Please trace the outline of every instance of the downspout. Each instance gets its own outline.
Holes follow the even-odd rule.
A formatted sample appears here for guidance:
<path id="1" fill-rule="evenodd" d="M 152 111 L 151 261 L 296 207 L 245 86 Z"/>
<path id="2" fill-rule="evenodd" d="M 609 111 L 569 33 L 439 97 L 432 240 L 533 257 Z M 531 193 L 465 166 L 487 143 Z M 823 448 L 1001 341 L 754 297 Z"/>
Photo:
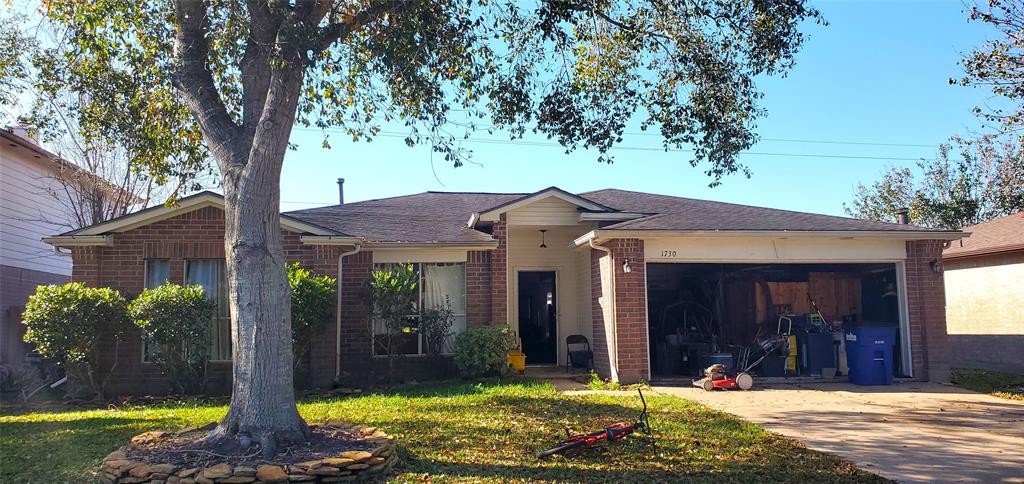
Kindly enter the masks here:
<path id="1" fill-rule="evenodd" d="M 356 245 L 354 250 L 341 253 L 338 260 L 337 293 L 336 330 L 336 349 L 335 353 L 336 365 L 335 377 L 334 380 L 336 384 L 340 380 L 341 366 L 341 360 L 340 356 L 341 348 L 341 319 L 343 295 L 343 261 L 344 257 L 357 254 L 361 249 L 361 245 Z"/>
<path id="2" fill-rule="evenodd" d="M 615 271 L 615 262 L 611 250 L 605 247 L 595 245 L 595 237 L 588 240 L 590 248 L 606 253 L 608 255 L 610 264 L 610 282 L 611 286 L 610 305 L 612 317 L 612 337 L 610 369 L 610 376 L 613 381 L 618 381 L 617 371 L 618 357 L 617 323 Z"/>

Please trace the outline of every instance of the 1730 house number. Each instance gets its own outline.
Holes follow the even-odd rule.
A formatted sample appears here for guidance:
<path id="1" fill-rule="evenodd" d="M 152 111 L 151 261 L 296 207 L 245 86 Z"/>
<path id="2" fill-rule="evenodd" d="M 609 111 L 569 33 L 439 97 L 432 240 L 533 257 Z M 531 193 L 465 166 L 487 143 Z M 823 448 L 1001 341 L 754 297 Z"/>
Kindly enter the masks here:
<path id="1" fill-rule="evenodd" d="M 673 250 L 662 250 L 661 253 L 661 257 L 664 258 L 673 258 L 677 257 L 677 251 Z"/>

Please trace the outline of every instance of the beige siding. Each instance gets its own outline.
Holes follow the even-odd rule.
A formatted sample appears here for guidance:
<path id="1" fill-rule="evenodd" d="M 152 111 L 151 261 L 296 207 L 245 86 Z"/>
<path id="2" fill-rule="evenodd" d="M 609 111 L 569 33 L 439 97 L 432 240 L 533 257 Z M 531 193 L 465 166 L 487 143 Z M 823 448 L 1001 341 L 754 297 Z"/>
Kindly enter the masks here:
<path id="1" fill-rule="evenodd" d="M 507 216 L 509 225 L 531 225 L 535 226 L 546 225 L 575 226 L 579 221 L 577 206 L 561 199 L 552 196 L 510 211 Z"/>
<path id="2" fill-rule="evenodd" d="M 589 249 L 576 249 L 572 247 L 572 241 L 587 231 L 590 227 L 549 227 L 545 237 L 547 248 L 540 248 L 541 239 L 539 227 L 510 227 L 508 234 L 508 273 L 509 288 L 508 295 L 509 319 L 514 325 L 518 325 L 518 271 L 556 271 L 556 284 L 558 339 L 557 353 L 559 364 L 564 364 L 565 352 L 565 336 L 572 334 L 582 334 L 592 340 L 589 276 L 590 270 Z M 584 285 L 584 274 L 587 281 Z"/>
<path id="3" fill-rule="evenodd" d="M 4 145 L 0 151 L 0 265 L 62 275 L 71 275 L 71 258 L 55 255 L 52 247 L 42 242 L 41 238 L 70 230 L 67 221 L 72 219 L 67 209 L 52 193 L 62 191 L 63 187 L 52 178 L 47 166 L 48 160 L 35 159 L 30 151 L 24 148 Z"/>
<path id="4" fill-rule="evenodd" d="M 944 273 L 947 310 L 947 332 L 951 335 L 1024 335 L 1024 263 L 1011 264 L 955 269 L 947 269 Z"/>

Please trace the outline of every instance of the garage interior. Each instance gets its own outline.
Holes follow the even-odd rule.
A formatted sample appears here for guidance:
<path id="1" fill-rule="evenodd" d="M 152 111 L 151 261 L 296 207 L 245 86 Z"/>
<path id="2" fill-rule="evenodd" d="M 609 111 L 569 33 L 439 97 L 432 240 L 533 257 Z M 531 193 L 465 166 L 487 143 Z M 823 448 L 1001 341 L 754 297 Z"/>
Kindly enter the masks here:
<path id="1" fill-rule="evenodd" d="M 847 373 L 845 332 L 860 327 L 893 328 L 896 338 L 892 364 L 894 377 L 907 377 L 906 352 L 902 351 L 904 333 L 900 328 L 900 309 L 896 265 L 892 263 L 790 264 L 649 263 L 647 268 L 648 316 L 652 377 L 664 379 L 703 376 L 703 369 L 719 362 L 739 373 L 765 355 L 765 359 L 748 371 L 760 377 L 842 378 Z M 785 347 L 768 347 L 769 338 Z"/>

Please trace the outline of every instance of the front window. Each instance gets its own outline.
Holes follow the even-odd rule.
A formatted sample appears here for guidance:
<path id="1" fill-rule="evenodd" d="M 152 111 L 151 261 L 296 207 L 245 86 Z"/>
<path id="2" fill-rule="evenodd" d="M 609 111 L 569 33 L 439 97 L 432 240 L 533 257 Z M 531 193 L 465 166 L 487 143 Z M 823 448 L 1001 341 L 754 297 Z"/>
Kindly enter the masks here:
<path id="1" fill-rule="evenodd" d="M 147 259 L 145 262 L 145 289 L 154 289 L 166 283 L 170 278 L 170 261 L 165 259 Z M 143 343 L 143 362 L 150 362 L 154 360 L 157 350 L 157 345 L 150 342 L 144 338 Z"/>
<path id="2" fill-rule="evenodd" d="M 231 360 L 231 330 L 228 301 L 226 273 L 223 259 L 199 259 L 187 261 L 186 270 L 186 281 L 188 285 L 197 284 L 203 287 L 205 293 L 217 303 L 215 316 L 211 326 L 211 341 L 210 354 L 211 360 Z"/>
<path id="3" fill-rule="evenodd" d="M 423 310 L 440 307 L 449 304 L 453 314 L 453 322 L 451 330 L 451 336 L 447 341 L 445 353 L 451 353 L 454 335 L 465 330 L 467 325 L 466 312 L 465 263 L 417 263 L 412 265 L 419 276 L 418 295 L 414 305 L 410 308 L 406 318 L 409 330 L 391 338 L 392 354 L 400 354 L 409 355 L 426 354 L 426 344 L 421 334 L 415 328 Z M 385 347 L 381 342 L 386 338 L 386 326 L 382 320 L 374 320 L 374 355 L 387 355 Z M 374 270 L 389 270 L 389 264 L 375 264 Z"/>

